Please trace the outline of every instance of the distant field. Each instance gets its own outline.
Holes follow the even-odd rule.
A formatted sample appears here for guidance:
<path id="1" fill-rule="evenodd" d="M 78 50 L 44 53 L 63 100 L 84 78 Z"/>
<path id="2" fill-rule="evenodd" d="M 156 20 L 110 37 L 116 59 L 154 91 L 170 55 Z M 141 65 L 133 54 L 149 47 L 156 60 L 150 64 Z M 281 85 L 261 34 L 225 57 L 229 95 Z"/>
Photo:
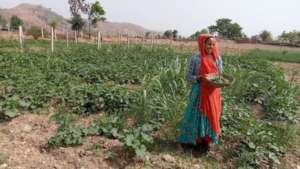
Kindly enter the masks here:
<path id="1" fill-rule="evenodd" d="M 269 60 L 274 61 L 289 62 L 296 63 L 300 63 L 300 52 L 284 50 L 280 51 L 276 51 L 255 49 L 249 52 L 248 55 L 252 57 L 252 56 L 257 57 L 262 57 Z"/>

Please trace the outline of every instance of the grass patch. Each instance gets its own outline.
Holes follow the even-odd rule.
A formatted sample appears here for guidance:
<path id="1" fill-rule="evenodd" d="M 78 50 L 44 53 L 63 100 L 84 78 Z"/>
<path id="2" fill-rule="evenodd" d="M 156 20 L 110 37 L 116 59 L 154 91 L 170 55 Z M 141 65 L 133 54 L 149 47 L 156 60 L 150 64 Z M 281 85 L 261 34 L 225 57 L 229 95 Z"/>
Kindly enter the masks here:
<path id="1" fill-rule="evenodd" d="M 293 63 L 300 63 L 300 52 L 288 51 L 289 50 L 273 51 L 268 50 L 254 49 L 256 50 L 252 50 L 247 54 L 249 57 L 253 57 L 266 59 L 272 61 L 290 62 Z"/>

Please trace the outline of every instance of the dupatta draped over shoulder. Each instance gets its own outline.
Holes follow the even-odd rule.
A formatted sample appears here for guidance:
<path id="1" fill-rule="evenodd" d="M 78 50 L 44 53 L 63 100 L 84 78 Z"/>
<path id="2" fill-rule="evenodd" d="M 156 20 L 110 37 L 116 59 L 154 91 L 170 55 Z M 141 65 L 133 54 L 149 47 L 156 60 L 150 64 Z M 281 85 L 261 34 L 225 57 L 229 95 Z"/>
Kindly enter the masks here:
<path id="1" fill-rule="evenodd" d="M 215 133 L 218 136 L 222 135 L 221 134 L 220 123 L 219 123 L 221 111 L 221 92 L 220 88 L 216 88 L 212 86 L 208 83 L 206 81 L 202 80 L 200 84 L 201 90 L 201 92 L 199 96 L 200 98 L 199 110 L 207 117 L 210 124 L 211 128 Z M 221 72 L 220 71 L 217 66 L 216 62 L 219 58 L 220 57 L 218 44 L 215 39 L 212 39 L 214 44 L 212 54 L 210 57 L 205 51 L 205 41 L 209 38 L 213 36 L 209 34 L 203 34 L 198 37 L 198 43 L 201 60 L 201 64 L 200 66 L 199 73 L 200 77 L 204 77 L 207 74 L 213 73 L 217 74 Z"/>

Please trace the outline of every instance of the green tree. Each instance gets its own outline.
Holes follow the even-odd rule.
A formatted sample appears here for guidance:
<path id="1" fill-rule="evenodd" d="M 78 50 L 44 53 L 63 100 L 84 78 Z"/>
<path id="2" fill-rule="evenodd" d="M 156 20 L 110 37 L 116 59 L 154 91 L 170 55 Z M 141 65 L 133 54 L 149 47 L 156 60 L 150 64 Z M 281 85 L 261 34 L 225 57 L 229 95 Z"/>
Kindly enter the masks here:
<path id="1" fill-rule="evenodd" d="M 166 30 L 163 35 L 165 38 L 171 38 L 173 35 L 173 31 L 171 30 Z"/>
<path id="2" fill-rule="evenodd" d="M 145 33 L 145 37 L 148 38 L 149 38 L 151 34 L 152 33 L 148 31 L 148 32 Z"/>
<path id="3" fill-rule="evenodd" d="M 90 5 L 89 4 L 88 15 L 88 23 L 89 35 L 89 39 L 91 35 L 91 25 L 96 26 L 99 21 L 105 21 L 106 19 L 106 18 L 102 16 L 105 15 L 105 12 L 99 1 L 96 1 L 96 2 Z"/>
<path id="4" fill-rule="evenodd" d="M 218 26 L 212 25 L 208 27 L 209 33 L 214 34 L 218 31 L 217 27 Z"/>
<path id="5" fill-rule="evenodd" d="M 10 24 L 12 29 L 15 30 L 17 30 L 19 26 L 22 26 L 23 25 L 23 21 L 17 16 L 13 15 L 10 20 Z"/>
<path id="6" fill-rule="evenodd" d="M 205 29 L 200 30 L 202 31 L 197 31 L 193 34 L 189 37 L 193 40 L 196 40 L 197 38 L 200 34 L 204 34 L 208 33 L 208 30 L 204 28 Z"/>
<path id="7" fill-rule="evenodd" d="M 91 25 L 96 26 L 98 21 L 105 21 L 106 19 L 106 18 L 102 16 L 105 15 L 105 12 L 99 1 L 97 1 L 94 3 L 89 4 L 86 0 L 68 0 L 68 2 L 70 6 L 70 10 L 72 14 L 72 16 L 78 19 L 78 15 L 80 15 L 80 12 L 87 15 L 88 17 L 88 22 L 89 36 L 90 38 L 91 26 Z"/>
<path id="8" fill-rule="evenodd" d="M 71 25 L 72 30 L 74 30 L 78 31 L 82 30 L 82 29 L 85 24 L 85 23 L 80 14 L 75 14 L 69 22 Z"/>
<path id="9" fill-rule="evenodd" d="M 31 27 L 27 30 L 28 35 L 29 34 L 30 35 L 36 40 L 40 37 L 41 37 L 42 33 L 41 35 L 41 29 L 39 27 L 33 26 Z"/>
<path id="10" fill-rule="evenodd" d="M 177 39 L 178 37 L 178 30 L 174 29 L 175 30 L 166 30 L 163 35 L 164 38 L 172 38 Z"/>
<path id="11" fill-rule="evenodd" d="M 172 37 L 175 39 L 179 38 L 178 37 L 178 31 L 176 29 L 172 31 Z"/>
<path id="12" fill-rule="evenodd" d="M 294 30 L 295 31 L 287 32 L 286 34 L 285 30 L 279 37 L 279 40 L 289 43 L 293 44 L 297 44 L 300 43 L 300 32 L 298 32 Z"/>
<path id="13" fill-rule="evenodd" d="M 259 34 L 259 37 L 263 40 L 261 41 L 267 42 L 268 41 L 272 41 L 272 35 L 270 31 L 264 30 Z"/>
<path id="14" fill-rule="evenodd" d="M 56 33 L 56 29 L 58 24 L 59 23 L 55 20 L 52 21 L 48 24 L 53 28 L 54 34 L 55 41 L 57 38 Z"/>
<path id="15" fill-rule="evenodd" d="M 199 35 L 201 34 L 200 31 L 196 31 L 195 33 L 190 36 L 190 37 L 192 40 L 196 40 Z"/>
<path id="16" fill-rule="evenodd" d="M 208 29 L 205 28 L 201 30 L 200 33 L 200 34 L 204 34 L 209 33 Z"/>
<path id="17" fill-rule="evenodd" d="M 54 20 L 49 23 L 49 24 L 52 28 L 53 26 L 54 31 L 55 30 L 58 24 L 57 21 Z"/>
<path id="18" fill-rule="evenodd" d="M 228 29 L 228 34 L 227 32 L 228 36 L 227 37 L 231 39 L 235 38 L 239 38 L 243 37 L 242 29 L 238 23 L 234 23 L 230 25 Z"/>
<path id="19" fill-rule="evenodd" d="M 216 25 L 212 25 L 208 27 L 210 33 L 218 33 L 219 36 L 226 38 L 233 39 L 242 37 L 242 27 L 237 23 L 232 23 L 232 20 L 227 18 L 221 18 L 223 19 L 219 19 L 216 21 Z"/>

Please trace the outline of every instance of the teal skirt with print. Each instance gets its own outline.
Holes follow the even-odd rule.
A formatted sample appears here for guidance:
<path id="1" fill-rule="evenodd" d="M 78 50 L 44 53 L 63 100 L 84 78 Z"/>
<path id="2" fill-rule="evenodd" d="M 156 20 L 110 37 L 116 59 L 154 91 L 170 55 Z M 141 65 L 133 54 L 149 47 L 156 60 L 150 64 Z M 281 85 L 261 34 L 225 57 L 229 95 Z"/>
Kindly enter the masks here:
<path id="1" fill-rule="evenodd" d="M 180 134 L 178 138 L 177 137 L 177 142 L 181 143 L 196 144 L 196 139 L 200 137 L 201 138 L 209 137 L 212 143 L 217 144 L 218 140 L 217 136 L 213 130 L 212 132 L 208 118 L 204 116 L 202 112 L 199 111 L 199 96 L 201 91 L 199 83 L 195 83 L 192 85 L 192 89 L 189 98 L 187 107 L 183 118 L 180 123 L 179 130 L 180 130 Z"/>

